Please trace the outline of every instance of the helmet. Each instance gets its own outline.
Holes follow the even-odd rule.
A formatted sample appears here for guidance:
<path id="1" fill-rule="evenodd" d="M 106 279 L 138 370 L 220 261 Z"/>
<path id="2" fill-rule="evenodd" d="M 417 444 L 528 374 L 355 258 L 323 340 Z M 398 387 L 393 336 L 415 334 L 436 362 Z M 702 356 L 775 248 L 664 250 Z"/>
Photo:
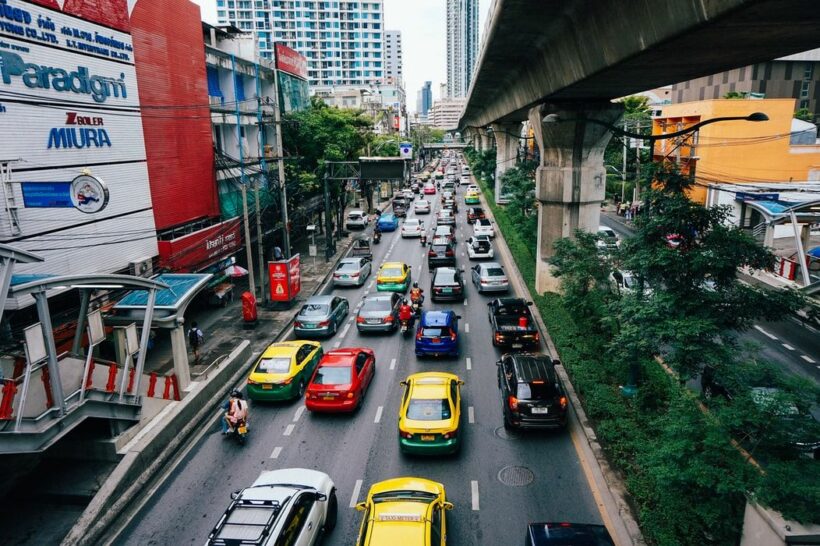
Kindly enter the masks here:
<path id="1" fill-rule="evenodd" d="M 230 396 L 236 398 L 243 399 L 243 395 L 242 392 L 237 389 L 233 389 L 230 394 Z"/>
<path id="2" fill-rule="evenodd" d="M 404 298 L 402 303 L 405 305 L 409 304 L 408 303 L 408 300 L 405 298 Z"/>
<path id="3" fill-rule="evenodd" d="M 413 288 L 418 288 L 418 283 L 417 281 L 413 283 Z"/>

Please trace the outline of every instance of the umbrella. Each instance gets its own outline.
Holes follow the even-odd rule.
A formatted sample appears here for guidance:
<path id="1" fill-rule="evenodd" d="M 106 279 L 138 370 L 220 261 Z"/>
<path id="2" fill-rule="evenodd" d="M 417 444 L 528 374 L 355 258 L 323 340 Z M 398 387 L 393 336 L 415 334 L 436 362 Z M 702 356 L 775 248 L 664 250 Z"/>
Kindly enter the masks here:
<path id="1" fill-rule="evenodd" d="M 224 274 L 225 274 L 233 278 L 242 277 L 248 275 L 248 270 L 240 266 L 234 264 L 228 267 L 224 270 Z"/>

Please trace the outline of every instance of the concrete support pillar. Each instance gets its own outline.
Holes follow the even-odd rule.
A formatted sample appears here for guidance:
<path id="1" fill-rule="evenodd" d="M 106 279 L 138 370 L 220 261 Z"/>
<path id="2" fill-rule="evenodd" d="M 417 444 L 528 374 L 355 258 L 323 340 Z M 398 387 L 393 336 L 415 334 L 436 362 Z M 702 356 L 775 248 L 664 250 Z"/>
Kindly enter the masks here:
<path id="1" fill-rule="evenodd" d="M 596 233 L 600 218 L 600 203 L 604 200 L 606 179 L 603 156 L 612 132 L 607 128 L 587 120 L 595 120 L 610 124 L 616 124 L 624 111 L 622 105 L 606 102 L 582 104 L 548 104 L 532 108 L 529 113 L 529 120 L 534 129 L 535 140 L 540 150 L 541 163 L 536 172 L 535 193 L 540 204 L 539 208 L 536 269 L 536 289 L 539 294 L 559 291 L 559 280 L 553 276 L 548 260 L 554 253 L 554 243 L 559 239 L 572 236 L 577 228 Z M 557 121 L 545 123 L 541 119 L 548 114 L 557 114 Z"/>
<path id="2" fill-rule="evenodd" d="M 495 182 L 495 188 L 494 192 L 496 203 L 499 204 L 499 197 L 504 193 L 501 184 L 502 177 L 505 172 L 516 164 L 518 146 L 521 129 L 521 122 L 513 123 L 497 123 L 492 125 L 493 134 L 496 142 L 496 159 Z"/>
<path id="3" fill-rule="evenodd" d="M 174 370 L 177 377 L 179 388 L 181 391 L 187 388 L 190 382 L 190 369 L 189 365 L 185 331 L 184 324 L 179 324 L 173 328 L 170 332 L 172 347 Z"/>
<path id="4" fill-rule="evenodd" d="M 480 130 L 480 146 L 481 151 L 486 151 L 491 149 L 492 143 L 490 137 L 485 130 Z"/>

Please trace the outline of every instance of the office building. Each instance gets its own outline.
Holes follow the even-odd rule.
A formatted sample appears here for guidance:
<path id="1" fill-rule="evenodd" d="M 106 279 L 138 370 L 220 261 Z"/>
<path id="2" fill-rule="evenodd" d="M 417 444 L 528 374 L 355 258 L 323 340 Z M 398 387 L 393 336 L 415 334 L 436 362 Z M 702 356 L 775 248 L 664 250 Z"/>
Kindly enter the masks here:
<path id="1" fill-rule="evenodd" d="M 307 58 L 309 83 L 311 87 L 327 87 L 343 85 L 361 85 L 381 83 L 385 80 L 385 36 L 383 6 L 383 0 L 372 0 L 368 2 L 268 0 L 217 0 L 217 18 L 220 25 L 231 24 L 244 31 L 253 32 L 257 40 L 260 57 L 271 60 L 275 57 L 275 43 L 285 44 Z"/>
<path id="2" fill-rule="evenodd" d="M 418 93 L 417 104 L 417 113 L 422 116 L 426 116 L 431 108 L 433 103 L 432 96 L 432 81 L 426 81 Z"/>
<path id="3" fill-rule="evenodd" d="M 385 76 L 386 83 L 402 85 L 403 81 L 402 50 L 402 40 L 400 31 L 392 31 L 388 30 L 385 34 L 386 38 L 385 43 Z"/>
<path id="4" fill-rule="evenodd" d="M 446 8 L 447 54 L 447 98 L 453 98 L 466 97 L 468 92 L 478 54 L 478 32 L 479 0 L 447 0 Z"/>
<path id="5" fill-rule="evenodd" d="M 431 111 L 428 115 L 428 119 L 432 119 L 432 125 L 438 129 L 449 130 L 455 130 L 457 126 L 466 103 L 466 98 L 455 98 L 449 99 L 445 98 L 434 102 Z"/>

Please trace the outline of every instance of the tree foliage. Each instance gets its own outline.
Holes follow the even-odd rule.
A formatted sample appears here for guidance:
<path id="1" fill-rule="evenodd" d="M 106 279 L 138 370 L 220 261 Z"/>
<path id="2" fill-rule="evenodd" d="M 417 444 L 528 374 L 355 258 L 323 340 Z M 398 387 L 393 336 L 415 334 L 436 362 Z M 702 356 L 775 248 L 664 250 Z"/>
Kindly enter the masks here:
<path id="1" fill-rule="evenodd" d="M 807 108 L 801 108 L 794 112 L 794 118 L 807 122 L 814 123 L 814 114 Z"/>

